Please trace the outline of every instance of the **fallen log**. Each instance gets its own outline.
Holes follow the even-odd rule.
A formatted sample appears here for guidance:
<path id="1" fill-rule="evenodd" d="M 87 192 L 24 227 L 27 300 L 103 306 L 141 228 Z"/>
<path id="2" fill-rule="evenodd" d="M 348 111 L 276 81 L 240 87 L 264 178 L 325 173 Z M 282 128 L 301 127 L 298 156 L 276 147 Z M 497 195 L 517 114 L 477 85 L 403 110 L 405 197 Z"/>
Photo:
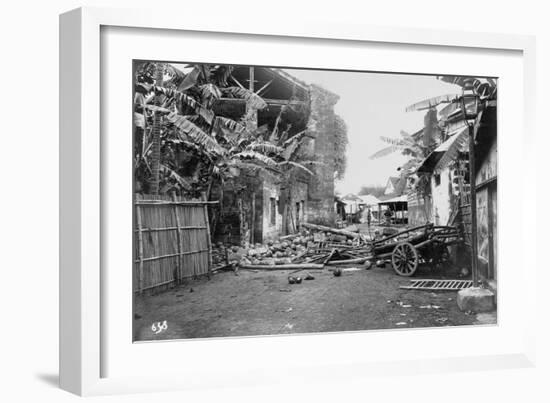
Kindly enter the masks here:
<path id="1" fill-rule="evenodd" d="M 308 229 L 325 232 L 328 232 L 336 234 L 345 236 L 349 238 L 355 239 L 361 237 L 359 233 L 352 232 L 341 229 L 338 229 L 315 224 L 306 223 L 302 223 L 301 226 Z"/>
<path id="2" fill-rule="evenodd" d="M 295 234 L 292 234 L 280 237 L 279 240 L 279 241 L 283 241 L 292 240 L 296 238 L 301 236 L 300 232 Z"/>
<path id="3" fill-rule="evenodd" d="M 361 264 L 366 262 L 366 261 L 370 259 L 366 257 L 362 258 L 355 258 L 357 259 L 340 260 L 330 261 L 325 265 L 330 266 L 340 265 L 351 264 Z"/>
<path id="4" fill-rule="evenodd" d="M 272 265 L 265 265 L 243 264 L 238 265 L 241 269 L 258 270 L 312 270 L 323 269 L 324 264 L 301 263 L 303 264 L 294 264 Z"/>

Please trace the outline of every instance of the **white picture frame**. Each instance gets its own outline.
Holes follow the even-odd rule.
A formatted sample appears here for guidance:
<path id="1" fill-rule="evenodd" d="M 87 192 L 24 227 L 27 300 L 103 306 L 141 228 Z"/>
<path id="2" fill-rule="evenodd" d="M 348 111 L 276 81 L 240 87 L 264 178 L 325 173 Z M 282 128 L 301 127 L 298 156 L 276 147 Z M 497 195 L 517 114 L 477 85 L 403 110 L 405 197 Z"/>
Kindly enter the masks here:
<path id="1" fill-rule="evenodd" d="M 110 305 L 106 303 L 105 271 L 107 245 L 103 236 L 104 216 L 102 210 L 108 202 L 106 179 L 111 174 L 106 168 L 109 142 L 100 136 L 104 128 L 102 120 L 102 29 L 109 27 L 250 36 L 258 43 L 284 41 L 323 41 L 322 46 L 374 44 L 379 47 L 398 45 L 409 52 L 429 49 L 459 51 L 467 50 L 480 55 L 490 51 L 514 54 L 521 76 L 514 93 L 520 95 L 520 101 L 510 99 L 512 93 L 498 92 L 503 101 L 499 108 L 499 127 L 508 122 L 520 131 L 524 146 L 521 150 L 522 168 L 535 170 L 535 160 L 529 158 L 534 143 L 535 43 L 530 36 L 373 27 L 341 22 L 316 21 L 313 17 L 298 24 L 252 19 L 237 22 L 219 17 L 181 20 L 178 16 L 146 10 L 121 10 L 97 8 L 80 8 L 60 16 L 60 359 L 60 383 L 62 388 L 80 395 L 146 392 L 233 385 L 281 382 L 299 374 L 303 378 L 321 380 L 336 373 L 343 379 L 350 374 L 371 375 L 526 367 L 534 365 L 535 320 L 530 316 L 506 315 L 514 310 L 506 302 L 515 297 L 522 312 L 535 312 L 535 296 L 528 286 L 512 296 L 513 284 L 506 281 L 507 267 L 499 284 L 499 323 L 498 327 L 475 330 L 480 337 L 509 337 L 512 342 L 483 354 L 481 349 L 468 354 L 459 349 L 443 354 L 390 354 L 390 342 L 385 342 L 386 332 L 354 332 L 348 335 L 335 334 L 285 337 L 244 338 L 230 341 L 232 349 L 225 349 L 227 341 L 189 341 L 177 343 L 163 343 L 153 354 L 166 354 L 172 349 L 191 348 L 205 354 L 207 363 L 229 361 L 233 371 L 228 378 L 222 364 L 218 371 L 207 372 L 207 366 L 195 368 L 192 376 L 185 371 L 191 362 L 180 364 L 179 374 L 171 367 L 157 377 L 152 374 L 124 374 L 123 368 L 115 376 L 108 375 L 105 362 L 119 346 L 112 344 L 105 327 L 109 325 Z M 310 343 L 335 343 L 343 337 L 347 344 L 374 343 L 384 356 L 367 357 L 367 352 L 343 359 L 329 355 L 320 359 L 306 350 Z M 522 242 L 516 246 L 516 255 L 522 255 L 521 274 L 516 280 L 519 288 L 535 275 L 534 254 L 527 253 L 526 234 L 536 234 L 535 223 L 521 218 L 524 208 L 518 214 Z M 393 338 L 405 337 L 434 339 L 439 336 L 471 338 L 472 328 L 450 330 L 427 330 L 393 331 Z M 305 353 L 283 363 L 268 355 L 263 362 L 244 359 L 247 354 L 253 356 L 266 349 L 277 351 L 277 348 L 301 350 Z M 510 241 L 501 225 L 498 250 L 505 254 Z M 512 180 L 513 173 L 503 168 L 502 159 L 499 163 L 499 177 L 503 172 Z M 519 177 L 527 190 L 533 179 Z M 247 367 L 263 369 L 245 377 Z M 513 117 L 512 107 L 520 102 L 522 107 Z M 499 199 L 502 194 L 499 178 Z M 501 206 L 506 215 L 507 206 Z"/>

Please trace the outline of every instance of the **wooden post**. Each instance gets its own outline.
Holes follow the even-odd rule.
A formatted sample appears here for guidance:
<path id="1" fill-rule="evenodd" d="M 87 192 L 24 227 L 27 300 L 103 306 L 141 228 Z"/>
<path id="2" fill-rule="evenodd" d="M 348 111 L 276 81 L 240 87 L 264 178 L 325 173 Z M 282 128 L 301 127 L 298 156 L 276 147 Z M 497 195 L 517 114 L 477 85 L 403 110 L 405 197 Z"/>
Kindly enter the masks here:
<path id="1" fill-rule="evenodd" d="M 242 200 L 239 196 L 237 199 L 237 206 L 239 214 L 239 243 L 242 244 L 243 242 L 243 236 L 245 231 L 244 222 L 244 217 L 242 205 Z"/>
<path id="2" fill-rule="evenodd" d="M 181 227 L 180 218 L 178 212 L 178 204 L 173 204 L 177 230 L 177 251 L 178 255 L 176 272 L 177 274 L 174 279 L 178 285 L 181 278 L 181 274 L 182 254 L 183 248 L 181 232 Z M 172 198 L 173 201 L 177 201 L 176 195 L 173 193 Z"/>
<path id="3" fill-rule="evenodd" d="M 477 205 L 475 185 L 475 150 L 474 127 L 472 123 L 468 123 L 469 137 L 469 166 L 470 188 L 470 199 L 471 221 L 471 253 L 472 275 L 473 287 L 479 287 L 478 259 L 477 254 Z"/>
<path id="4" fill-rule="evenodd" d="M 251 222 L 250 227 L 251 225 L 250 234 L 250 240 L 251 244 L 255 244 L 255 211 L 256 193 L 252 191 L 251 200 L 252 198 L 251 215 Z"/>
<path id="5" fill-rule="evenodd" d="M 494 212 L 493 199 L 495 196 L 496 189 L 489 185 L 487 189 L 488 199 L 488 229 L 489 257 L 488 272 L 487 279 L 495 279 L 494 247 Z"/>
<path id="6" fill-rule="evenodd" d="M 210 278 L 212 269 L 212 246 L 210 229 L 208 211 L 208 205 L 206 202 L 203 207 L 204 211 L 205 222 L 207 229 L 207 236 L 208 258 L 208 278 Z M 206 196 L 203 192 L 203 199 L 205 202 L 207 201 Z"/>
<path id="7" fill-rule="evenodd" d="M 396 213 L 396 217 L 398 215 L 400 220 L 402 221 L 403 218 L 402 213 L 402 207 L 399 201 L 398 203 L 397 201 L 398 211 L 399 214 Z"/>
<path id="8" fill-rule="evenodd" d="M 141 295 L 143 288 L 144 275 L 143 260 L 143 242 L 142 229 L 141 210 L 136 200 L 136 221 L 137 225 L 138 247 L 138 269 L 139 267 L 138 276 L 138 290 Z"/>
<path id="9" fill-rule="evenodd" d="M 249 68 L 249 90 L 254 93 L 255 91 L 255 84 L 254 79 L 255 73 L 255 69 L 252 65 Z M 253 110 L 253 115 L 252 117 L 253 121 L 251 129 L 255 129 L 257 128 L 258 120 L 258 113 L 256 109 Z"/>
<path id="10" fill-rule="evenodd" d="M 159 192 L 160 164 L 161 152 L 160 153 L 161 145 L 160 135 L 162 122 L 162 117 L 159 111 L 154 111 L 153 114 L 152 139 L 151 154 L 151 177 L 149 185 L 150 185 L 150 193 L 157 196 Z M 155 77 L 155 86 L 163 86 L 163 65 L 159 64 L 156 64 Z M 159 97 L 155 95 L 155 106 L 161 106 Z"/>
<path id="11" fill-rule="evenodd" d="M 249 90 L 253 92 L 254 92 L 254 76 L 255 70 L 253 66 L 250 66 L 249 69 Z"/>

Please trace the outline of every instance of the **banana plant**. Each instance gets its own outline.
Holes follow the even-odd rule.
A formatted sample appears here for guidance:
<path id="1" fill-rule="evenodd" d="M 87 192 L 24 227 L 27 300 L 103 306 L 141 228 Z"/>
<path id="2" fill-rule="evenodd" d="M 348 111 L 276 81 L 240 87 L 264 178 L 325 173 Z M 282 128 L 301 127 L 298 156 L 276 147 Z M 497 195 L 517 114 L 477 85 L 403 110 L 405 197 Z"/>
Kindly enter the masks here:
<path id="1" fill-rule="evenodd" d="M 136 130 L 136 138 L 135 163 L 136 180 L 140 185 L 150 183 L 149 190 L 164 193 L 172 191 L 192 193 L 198 193 L 205 190 L 210 191 L 214 180 L 222 182 L 231 178 L 240 170 L 261 170 L 264 174 L 273 175 L 273 170 L 285 172 L 291 169 L 299 169 L 309 174 L 313 174 L 305 165 L 297 160 L 297 152 L 303 139 L 302 133 L 288 138 L 288 128 L 281 130 L 279 123 L 283 108 L 270 135 L 264 127 L 251 129 L 248 121 L 251 117 L 249 113 L 237 120 L 215 115 L 214 106 L 223 97 L 243 99 L 247 106 L 246 111 L 263 110 L 267 105 L 261 96 L 244 88 L 228 86 L 233 67 L 221 65 L 200 65 L 188 66 L 186 73 L 170 64 L 147 63 L 137 69 L 135 88 L 135 102 L 134 119 Z M 188 166 L 195 166 L 190 173 Z M 280 130 L 283 135 L 276 135 Z"/>
<path id="2" fill-rule="evenodd" d="M 380 137 L 381 140 L 389 145 L 370 156 L 370 159 L 382 158 L 395 152 L 399 152 L 404 155 L 414 158 L 424 158 L 430 152 L 429 148 L 423 145 L 421 141 L 416 139 L 411 135 L 405 131 L 401 130 L 400 133 L 400 138 L 391 138 L 383 136 Z"/>

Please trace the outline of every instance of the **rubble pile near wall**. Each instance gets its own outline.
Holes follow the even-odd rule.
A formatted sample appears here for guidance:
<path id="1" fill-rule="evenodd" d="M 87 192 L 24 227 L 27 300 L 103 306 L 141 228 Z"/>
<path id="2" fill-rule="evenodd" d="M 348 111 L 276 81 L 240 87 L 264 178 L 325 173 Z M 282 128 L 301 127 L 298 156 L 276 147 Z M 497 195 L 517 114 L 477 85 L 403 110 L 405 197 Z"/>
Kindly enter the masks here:
<path id="1" fill-rule="evenodd" d="M 264 244 L 257 244 L 239 247 L 235 246 L 230 247 L 227 254 L 227 258 L 230 263 L 247 264 L 251 264 L 278 265 L 291 263 L 293 259 L 306 251 L 309 243 L 313 242 L 313 235 L 307 233 L 302 234 L 298 234 L 294 237 L 284 237 L 275 241 L 269 241 Z"/>
<path id="2" fill-rule="evenodd" d="M 226 266 L 239 266 L 243 268 L 277 266 L 279 268 L 304 265 L 320 265 L 318 266 L 344 264 L 348 261 L 352 263 L 364 263 L 370 255 L 370 247 L 359 233 L 353 233 L 327 227 L 311 225 L 309 229 L 303 228 L 301 232 L 296 234 L 282 237 L 274 241 L 269 241 L 263 244 L 259 244 L 239 246 L 228 246 L 218 243 L 214 248 L 213 256 L 224 256 Z M 215 268 L 217 259 L 213 258 Z"/>

